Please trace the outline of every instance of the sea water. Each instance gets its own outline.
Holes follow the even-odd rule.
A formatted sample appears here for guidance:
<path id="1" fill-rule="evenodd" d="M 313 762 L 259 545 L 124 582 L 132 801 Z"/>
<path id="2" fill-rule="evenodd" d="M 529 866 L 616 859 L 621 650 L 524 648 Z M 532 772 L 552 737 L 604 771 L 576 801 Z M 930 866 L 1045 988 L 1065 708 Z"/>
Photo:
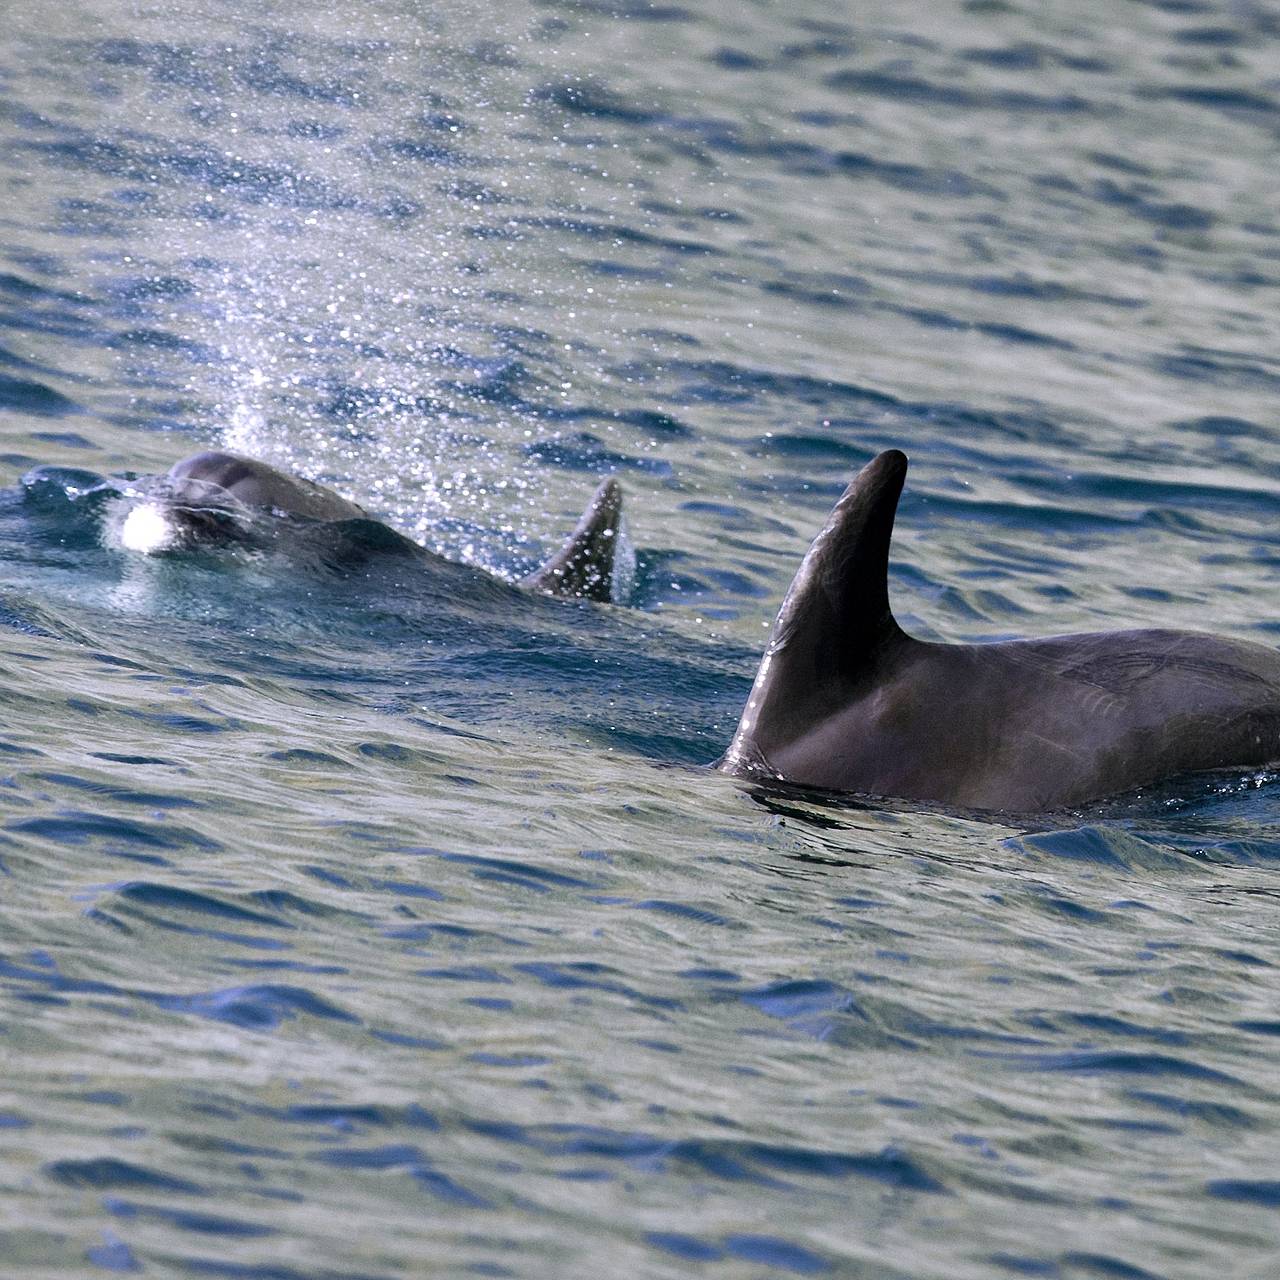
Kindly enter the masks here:
<path id="1" fill-rule="evenodd" d="M 1263 1279 L 1280 1273 L 1280 790 L 1267 772 L 1203 776 L 1036 824 L 762 791 L 707 769 L 728 743 L 776 606 L 809 540 L 856 468 L 887 445 L 912 457 L 890 575 L 897 614 L 915 635 L 955 642 L 1129 626 L 1194 627 L 1274 643 L 1280 547 L 1280 167 L 1280 23 L 1269 5 L 1210 0 L 1141 3 L 687 4 L 682 0 L 372 0 L 336 8 L 285 0 L 4 0 L 0 59 L 0 1275 L 18 1280 L 127 1274 L 305 1280 L 441 1276 L 1136 1280 Z M 327 483 L 453 564 L 409 562 L 366 529 L 288 531 L 255 545 L 147 556 L 114 536 L 146 477 L 204 446 L 230 447 Z M 508 585 L 555 550 L 603 474 L 622 480 L 636 568 L 626 608 L 545 601 Z"/>

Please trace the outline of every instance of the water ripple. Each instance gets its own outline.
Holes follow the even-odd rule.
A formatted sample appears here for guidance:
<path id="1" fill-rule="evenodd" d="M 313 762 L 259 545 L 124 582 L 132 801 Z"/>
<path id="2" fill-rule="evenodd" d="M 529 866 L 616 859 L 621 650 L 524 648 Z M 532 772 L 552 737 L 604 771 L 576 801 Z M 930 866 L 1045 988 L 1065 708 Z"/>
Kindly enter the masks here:
<path id="1" fill-rule="evenodd" d="M 32 5 L 14 7 L 0 40 L 0 164 L 7 197 L 0 267 L 0 704 L 0 860 L 6 1156 L 4 1256 L 14 1274 L 184 1273 L 272 1280 L 417 1275 L 427 1258 L 460 1275 L 646 1274 L 865 1275 L 869 1280 L 1269 1275 L 1274 1253 L 1275 1009 L 1278 788 L 1267 770 L 1182 779 L 1032 827 L 838 797 L 768 795 L 705 769 L 729 741 L 777 604 L 830 504 L 876 450 L 898 445 L 913 459 L 895 538 L 890 586 L 903 621 L 940 641 L 1168 625 L 1276 641 L 1276 346 L 1275 20 L 1258 6 L 1178 3 L 1099 7 L 1088 18 L 987 2 L 931 11 L 927 30 L 894 6 L 695 6 L 615 0 L 453 6 L 446 15 L 378 0 L 351 16 L 282 0 L 267 16 L 231 0 L 180 15 L 162 6 L 62 28 Z M 181 455 L 227 445 L 336 486 L 377 518 L 321 528 L 263 519 L 243 545 L 134 556 L 110 540 L 111 521 Z M 564 604 L 510 586 L 561 543 L 600 474 L 621 475 L 637 562 L 633 609 Z"/>

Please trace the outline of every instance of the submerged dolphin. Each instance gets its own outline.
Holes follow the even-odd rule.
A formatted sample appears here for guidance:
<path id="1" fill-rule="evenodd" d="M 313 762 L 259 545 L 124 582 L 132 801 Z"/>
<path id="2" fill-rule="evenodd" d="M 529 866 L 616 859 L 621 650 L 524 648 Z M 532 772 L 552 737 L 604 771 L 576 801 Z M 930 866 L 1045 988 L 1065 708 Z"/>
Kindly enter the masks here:
<path id="1" fill-rule="evenodd" d="M 159 485 L 160 511 L 140 507 L 144 519 L 157 518 L 175 525 L 181 536 L 193 541 L 232 539 L 257 515 L 323 522 L 373 519 L 363 508 L 321 485 L 280 471 L 265 463 L 225 451 L 205 451 L 180 461 L 172 467 Z M 519 581 L 518 586 L 559 597 L 609 601 L 613 596 L 622 514 L 622 491 L 616 481 L 609 477 L 598 486 L 581 519 L 561 549 L 551 560 Z M 432 554 L 383 525 L 384 532 L 422 556 Z"/>
<path id="2" fill-rule="evenodd" d="M 887 582 L 889 543 L 907 466 L 906 455 L 892 449 L 874 458 L 851 483 L 809 549 L 783 602 L 732 743 L 717 767 L 731 773 L 850 792 L 935 802 L 958 808 L 1031 814 L 1068 808 L 1186 772 L 1280 762 L 1280 653 L 1262 645 L 1195 632 L 1136 630 L 979 644 L 941 644 L 918 641 L 901 630 L 890 610 Z"/>

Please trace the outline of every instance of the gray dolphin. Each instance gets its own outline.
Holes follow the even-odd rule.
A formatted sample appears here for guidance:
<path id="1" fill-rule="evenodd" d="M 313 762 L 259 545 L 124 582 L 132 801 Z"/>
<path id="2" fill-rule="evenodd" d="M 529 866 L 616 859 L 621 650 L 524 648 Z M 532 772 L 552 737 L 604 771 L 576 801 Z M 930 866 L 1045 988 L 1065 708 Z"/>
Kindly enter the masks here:
<path id="1" fill-rule="evenodd" d="M 263 462 L 221 450 L 200 452 L 175 464 L 163 479 L 159 491 L 166 513 L 190 541 L 232 539 L 256 514 L 321 522 L 374 519 L 362 507 L 317 483 L 282 472 Z M 517 583 L 524 588 L 563 598 L 579 598 L 607 602 L 612 598 L 622 518 L 622 490 L 615 480 L 609 477 L 600 483 L 572 534 L 553 558 Z M 384 526 L 386 532 L 422 556 L 433 554 Z"/>
<path id="2" fill-rule="evenodd" d="M 887 581 L 889 544 L 908 461 L 903 453 L 891 449 L 874 458 L 849 485 L 806 555 L 780 609 L 732 743 L 717 767 L 731 773 L 849 792 L 927 801 L 961 809 L 1031 814 L 1069 808 L 1183 773 L 1280 762 L 1280 653 L 1266 646 L 1201 633 L 1151 629 L 974 644 L 936 644 L 913 639 L 900 628 L 890 610 Z"/>

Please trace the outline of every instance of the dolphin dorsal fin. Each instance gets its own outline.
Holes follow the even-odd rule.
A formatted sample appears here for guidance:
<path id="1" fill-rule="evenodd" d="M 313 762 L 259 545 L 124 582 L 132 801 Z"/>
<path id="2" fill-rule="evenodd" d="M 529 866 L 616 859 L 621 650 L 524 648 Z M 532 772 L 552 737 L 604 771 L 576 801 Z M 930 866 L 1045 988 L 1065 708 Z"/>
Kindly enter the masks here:
<path id="1" fill-rule="evenodd" d="M 896 449 L 879 453 L 850 483 L 807 552 L 786 595 L 770 637 L 769 652 L 795 646 L 813 647 L 817 675 L 854 674 L 867 648 L 875 646 L 896 629 L 889 602 L 887 577 L 889 550 L 897 506 L 908 466 L 906 456 Z"/>
<path id="2" fill-rule="evenodd" d="M 608 602 L 612 599 L 619 546 L 622 539 L 622 488 L 611 476 L 601 482 L 573 531 L 558 553 L 538 569 L 521 580 L 521 586 L 555 596 Z"/>
<path id="3" fill-rule="evenodd" d="M 887 647 L 904 638 L 890 610 L 887 579 L 889 549 L 896 511 L 907 469 L 907 458 L 898 450 L 881 452 L 859 472 L 840 498 L 801 563 L 775 621 L 747 703 L 725 762 L 750 771 L 768 770 L 769 752 L 821 717 L 871 669 Z"/>

